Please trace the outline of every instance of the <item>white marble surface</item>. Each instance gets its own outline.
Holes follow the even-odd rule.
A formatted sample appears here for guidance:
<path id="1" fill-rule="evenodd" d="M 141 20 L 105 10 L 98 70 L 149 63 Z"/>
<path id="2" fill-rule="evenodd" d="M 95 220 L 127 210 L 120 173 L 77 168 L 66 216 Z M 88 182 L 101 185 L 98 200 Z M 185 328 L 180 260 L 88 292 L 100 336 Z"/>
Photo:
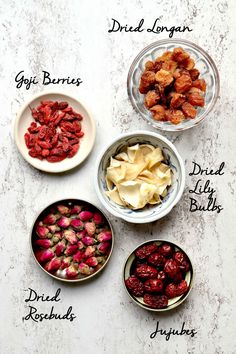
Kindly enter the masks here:
<path id="1" fill-rule="evenodd" d="M 1 124 L 1 233 L 0 350 L 1 354 L 107 353 L 111 354 L 176 353 L 232 354 L 236 352 L 235 335 L 235 271 L 235 234 L 236 220 L 235 179 L 236 173 L 235 150 L 236 146 L 235 109 L 235 22 L 236 9 L 234 1 L 208 0 L 147 1 L 135 0 L 86 1 L 0 0 L 1 30 L 0 34 Z M 211 179 L 217 190 L 218 199 L 225 209 L 219 214 L 205 212 L 189 213 L 189 187 L 193 187 L 195 179 L 188 176 L 184 196 L 175 209 L 165 218 L 150 225 L 140 226 L 130 225 L 111 217 L 116 233 L 115 250 L 109 265 L 99 278 L 90 283 L 73 287 L 56 282 L 39 270 L 30 254 L 29 235 L 31 224 L 38 211 L 53 200 L 70 196 L 86 198 L 99 205 L 93 186 L 93 167 L 98 152 L 102 146 L 119 133 L 136 129 L 151 129 L 133 110 L 128 100 L 126 89 L 126 79 L 129 66 L 135 55 L 146 45 L 158 39 L 168 37 L 165 33 L 157 35 L 149 33 L 106 33 L 112 16 L 123 23 L 136 24 L 142 17 L 150 24 L 159 16 L 165 25 L 189 25 L 194 31 L 178 35 L 201 45 L 214 59 L 221 75 L 221 94 L 214 110 L 203 124 L 191 130 L 177 134 L 166 134 L 175 144 L 185 161 L 187 172 L 191 170 L 191 161 L 195 160 L 204 165 L 215 168 L 224 160 L 226 164 L 225 175 Z M 97 123 L 97 138 L 95 148 L 86 162 L 75 171 L 59 175 L 48 175 L 35 170 L 25 162 L 16 149 L 11 133 L 12 122 L 22 103 L 34 93 L 44 88 L 38 85 L 29 90 L 15 88 L 14 77 L 22 69 L 29 75 L 40 75 L 41 70 L 48 70 L 54 77 L 79 76 L 84 80 L 80 87 L 60 86 L 64 90 L 69 90 L 86 100 L 93 112 Z M 188 300 L 176 310 L 163 315 L 157 315 L 145 311 L 130 302 L 121 282 L 122 267 L 127 255 L 141 242 L 155 236 L 174 241 L 182 246 L 188 252 L 194 263 L 196 274 L 193 290 Z M 57 312 L 64 313 L 71 304 L 77 317 L 72 323 L 65 321 L 22 322 L 22 317 L 27 314 L 25 289 L 31 287 L 41 293 L 52 295 L 60 285 L 62 291 L 61 302 L 55 306 Z M 167 342 L 164 337 L 149 338 L 150 333 L 154 331 L 157 319 L 163 329 L 180 328 L 184 320 L 187 327 L 198 329 L 197 337 L 173 337 Z M 37 307 L 42 312 L 50 311 L 51 303 L 39 303 Z"/>

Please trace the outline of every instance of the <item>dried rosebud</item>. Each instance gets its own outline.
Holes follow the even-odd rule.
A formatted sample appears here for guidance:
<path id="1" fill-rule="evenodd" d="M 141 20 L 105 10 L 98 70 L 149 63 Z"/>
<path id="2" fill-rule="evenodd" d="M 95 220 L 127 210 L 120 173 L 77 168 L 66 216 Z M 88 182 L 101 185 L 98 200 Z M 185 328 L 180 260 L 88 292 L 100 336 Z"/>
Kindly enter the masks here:
<path id="1" fill-rule="evenodd" d="M 48 214 L 43 220 L 43 223 L 47 225 L 54 225 L 57 220 L 57 219 L 56 215 L 52 214 Z"/>
<path id="2" fill-rule="evenodd" d="M 106 260 L 106 257 L 102 256 L 98 256 L 100 257 L 96 257 L 96 258 L 98 262 L 99 263 L 104 264 Z"/>
<path id="3" fill-rule="evenodd" d="M 48 239 L 39 239 L 35 241 L 35 244 L 41 247 L 46 249 L 51 247 L 53 244 L 52 240 Z"/>
<path id="4" fill-rule="evenodd" d="M 60 238 L 59 239 L 58 234 L 56 237 L 55 233 L 52 237 L 53 244 L 54 243 L 55 243 L 59 242 Z"/>
<path id="5" fill-rule="evenodd" d="M 49 225 L 48 228 L 52 234 L 56 233 L 56 232 L 60 231 L 60 227 L 59 226 L 55 224 L 56 225 Z"/>
<path id="6" fill-rule="evenodd" d="M 66 256 L 69 256 L 75 254 L 78 249 L 78 248 L 77 244 L 73 245 L 69 244 L 68 246 L 67 244 L 66 250 L 64 252 Z"/>
<path id="7" fill-rule="evenodd" d="M 94 246 L 88 246 L 85 251 L 84 254 L 85 258 L 88 258 L 94 256 L 95 252 L 95 250 L 96 250 Z"/>
<path id="8" fill-rule="evenodd" d="M 85 229 L 87 232 L 89 236 L 90 236 L 94 235 L 96 228 L 95 223 L 93 222 L 86 222 L 85 225 Z"/>
<path id="9" fill-rule="evenodd" d="M 61 259 L 59 258 L 54 257 L 56 258 L 51 259 L 45 266 L 44 268 L 49 272 L 55 271 L 59 269 L 61 265 Z"/>
<path id="10" fill-rule="evenodd" d="M 96 257 L 91 257 L 89 258 L 84 262 L 89 266 L 92 267 L 94 267 L 98 265 L 98 261 Z"/>
<path id="11" fill-rule="evenodd" d="M 35 252 L 36 259 L 41 263 L 42 263 L 46 262 L 50 260 L 54 257 L 54 253 L 53 251 L 49 249 L 44 249 L 46 250 L 39 250 Z"/>
<path id="12" fill-rule="evenodd" d="M 73 256 L 73 261 L 79 263 L 81 262 L 84 257 L 84 252 L 80 250 L 76 251 L 78 252 Z"/>
<path id="13" fill-rule="evenodd" d="M 94 213 L 93 217 L 93 221 L 94 221 L 96 225 L 102 224 L 104 221 L 103 216 L 99 213 Z"/>
<path id="14" fill-rule="evenodd" d="M 78 273 L 78 266 L 74 264 L 70 265 L 67 269 L 66 267 L 66 277 L 70 279 L 72 279 L 76 277 L 77 277 Z"/>
<path id="15" fill-rule="evenodd" d="M 86 230 L 82 230 L 82 231 L 76 233 L 77 238 L 80 240 L 84 237 L 88 235 L 87 234 Z"/>
<path id="16" fill-rule="evenodd" d="M 66 230 L 63 232 L 63 236 L 72 244 L 76 244 L 78 240 L 76 236 L 76 233 L 72 230 Z"/>
<path id="17" fill-rule="evenodd" d="M 82 206 L 76 205 L 72 207 L 71 212 L 70 210 L 71 215 L 75 214 L 79 214 L 80 213 L 82 208 L 80 207 Z"/>
<path id="18" fill-rule="evenodd" d="M 58 223 L 58 227 L 59 226 L 63 228 L 66 228 L 70 225 L 71 219 L 67 217 L 62 216 L 58 221 L 57 225 Z"/>
<path id="19" fill-rule="evenodd" d="M 72 257 L 67 257 L 63 259 L 62 258 L 61 267 L 59 268 L 63 269 L 68 268 L 70 266 L 72 259 Z"/>
<path id="20" fill-rule="evenodd" d="M 87 264 L 83 263 L 80 263 L 79 266 L 79 270 L 81 274 L 89 275 L 91 273 L 90 268 Z"/>
<path id="21" fill-rule="evenodd" d="M 55 250 L 55 252 L 56 256 L 60 256 L 63 252 L 66 246 L 65 245 L 65 241 L 63 240 L 58 243 L 57 244 Z"/>
<path id="22" fill-rule="evenodd" d="M 86 221 L 90 220 L 93 216 L 93 215 L 94 214 L 89 211 L 84 211 L 80 212 L 79 216 L 82 221 Z"/>
<path id="23" fill-rule="evenodd" d="M 104 242 L 100 243 L 97 247 L 97 248 L 99 251 L 100 252 L 106 254 L 109 252 L 111 246 L 110 242 Z"/>
<path id="24" fill-rule="evenodd" d="M 78 241 L 77 246 L 78 244 L 78 249 L 80 250 L 84 248 L 85 248 L 85 246 L 83 242 L 82 241 Z"/>
<path id="25" fill-rule="evenodd" d="M 42 226 L 38 224 L 36 227 L 36 231 L 37 235 L 41 238 L 47 238 L 47 236 L 49 233 L 49 231 L 47 227 Z"/>
<path id="26" fill-rule="evenodd" d="M 63 215 L 65 215 L 69 213 L 70 211 L 70 210 L 67 206 L 61 205 L 57 205 L 57 210 Z"/>
<path id="27" fill-rule="evenodd" d="M 76 230 L 82 230 L 83 228 L 83 222 L 79 219 L 72 219 L 70 225 L 71 226 Z"/>
<path id="28" fill-rule="evenodd" d="M 86 236 L 82 238 L 82 242 L 86 245 L 88 245 L 86 246 L 92 245 L 96 242 L 94 238 L 87 236 Z"/>
<path id="29" fill-rule="evenodd" d="M 101 232 L 97 237 L 97 238 L 99 242 L 110 241 L 112 239 L 112 235 L 111 231 L 104 231 L 106 232 Z"/>

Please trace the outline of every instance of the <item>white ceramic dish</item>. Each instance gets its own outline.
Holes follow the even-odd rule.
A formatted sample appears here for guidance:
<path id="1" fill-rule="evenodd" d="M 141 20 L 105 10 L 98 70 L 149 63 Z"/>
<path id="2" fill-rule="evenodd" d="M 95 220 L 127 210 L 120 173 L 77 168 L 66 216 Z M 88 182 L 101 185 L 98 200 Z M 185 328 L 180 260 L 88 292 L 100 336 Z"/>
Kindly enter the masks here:
<path id="1" fill-rule="evenodd" d="M 95 141 L 96 129 L 95 122 L 88 110 L 77 98 L 70 95 L 59 92 L 41 92 L 25 103 L 16 117 L 14 128 L 14 137 L 17 146 L 24 159 L 34 167 L 40 170 L 51 173 L 60 173 L 71 169 L 79 165 L 87 158 L 93 147 Z M 29 151 L 25 143 L 24 136 L 30 123 L 34 121 L 29 106 L 33 108 L 37 106 L 42 100 L 65 101 L 69 103 L 73 108 L 77 112 L 83 116 L 82 125 L 82 130 L 84 134 L 80 141 L 80 147 L 76 155 L 71 158 L 67 158 L 61 162 L 53 163 L 48 162 L 46 159 L 42 160 L 42 161 L 36 158 L 31 157 L 28 153 Z"/>
<path id="2" fill-rule="evenodd" d="M 180 199 L 184 190 L 185 182 L 185 169 L 184 164 L 174 145 L 167 139 L 159 134 L 146 131 L 134 131 L 136 132 L 123 134 L 114 139 L 101 153 L 97 160 L 95 180 L 95 187 L 98 197 L 105 208 L 113 215 L 131 223 L 145 223 L 152 222 L 161 218 L 168 214 Z M 160 147 L 162 150 L 166 160 L 170 166 L 173 173 L 172 184 L 169 189 L 167 195 L 161 204 L 152 206 L 146 206 L 145 208 L 138 210 L 133 210 L 119 205 L 115 203 L 106 196 L 105 191 L 107 190 L 105 178 L 106 174 L 106 169 L 108 166 L 110 161 L 110 157 L 115 155 L 127 146 L 135 145 L 137 143 L 142 143 L 149 144 Z"/>

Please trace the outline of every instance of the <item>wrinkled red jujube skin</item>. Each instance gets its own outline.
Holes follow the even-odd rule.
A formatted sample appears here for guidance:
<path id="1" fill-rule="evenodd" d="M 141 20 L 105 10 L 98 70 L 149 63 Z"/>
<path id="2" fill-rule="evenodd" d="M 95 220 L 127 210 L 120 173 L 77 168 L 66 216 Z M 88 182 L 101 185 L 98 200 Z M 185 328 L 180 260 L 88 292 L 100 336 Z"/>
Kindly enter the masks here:
<path id="1" fill-rule="evenodd" d="M 159 248 L 159 253 L 163 255 L 164 257 L 168 257 L 167 258 L 172 256 L 173 252 L 173 247 L 170 245 L 166 243 L 163 243 Z"/>
<path id="2" fill-rule="evenodd" d="M 159 271 L 157 276 L 157 280 L 158 279 L 162 280 L 163 283 L 166 279 L 167 278 L 165 272 L 163 271 Z"/>
<path id="3" fill-rule="evenodd" d="M 125 283 L 128 289 L 132 295 L 137 296 L 142 296 L 144 293 L 144 286 L 143 284 L 136 276 L 132 275 L 127 280 L 126 278 Z"/>
<path id="4" fill-rule="evenodd" d="M 182 253 L 184 252 L 178 251 L 174 253 L 173 258 L 177 263 L 182 271 L 186 272 L 189 271 L 190 267 L 190 265 L 186 258 L 186 256 Z"/>
<path id="5" fill-rule="evenodd" d="M 149 258 L 147 257 L 158 249 L 158 246 L 154 243 L 152 244 L 146 245 L 139 248 L 135 251 L 135 255 L 140 259 L 144 259 Z"/>
<path id="6" fill-rule="evenodd" d="M 161 292 L 163 289 L 163 284 L 162 280 L 158 279 L 149 279 L 145 281 L 144 286 L 146 292 L 151 293 Z"/>
<path id="7" fill-rule="evenodd" d="M 177 262 L 172 259 L 170 259 L 166 261 L 164 268 L 165 273 L 169 276 L 167 277 L 173 278 L 177 275 L 176 274 L 180 272 L 180 269 L 177 263 Z"/>
<path id="8" fill-rule="evenodd" d="M 177 296 L 177 285 L 173 283 L 169 283 L 166 287 L 165 292 L 167 296 L 169 299 L 173 298 Z"/>
<path id="9" fill-rule="evenodd" d="M 189 288 L 187 282 L 184 280 L 183 280 L 178 284 L 177 285 L 177 295 L 179 296 L 185 294 L 188 290 Z"/>
<path id="10" fill-rule="evenodd" d="M 154 266 L 163 266 L 165 262 L 165 260 L 164 256 L 156 252 L 154 253 L 152 253 L 148 258 L 148 263 L 149 263 Z"/>
<path id="11" fill-rule="evenodd" d="M 149 279 L 154 278 L 156 277 L 158 272 L 154 267 L 147 265 L 144 264 L 136 268 L 136 272 L 135 272 L 138 277 L 142 279 Z"/>
<path id="12" fill-rule="evenodd" d="M 168 297 L 164 295 L 158 295 L 144 294 L 144 303 L 151 307 L 152 308 L 158 309 L 165 308 L 168 304 Z"/>

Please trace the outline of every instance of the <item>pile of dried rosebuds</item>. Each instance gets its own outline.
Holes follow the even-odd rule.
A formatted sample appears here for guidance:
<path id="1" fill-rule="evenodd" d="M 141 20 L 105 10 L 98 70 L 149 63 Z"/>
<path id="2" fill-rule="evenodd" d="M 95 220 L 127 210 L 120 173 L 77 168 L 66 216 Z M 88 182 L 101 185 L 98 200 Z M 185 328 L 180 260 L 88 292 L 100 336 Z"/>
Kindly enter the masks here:
<path id="1" fill-rule="evenodd" d="M 79 113 L 75 112 L 71 106 L 69 106 L 67 102 L 49 101 L 42 101 L 38 107 L 31 109 L 31 114 L 35 121 L 36 122 L 32 122 L 24 136 L 26 145 L 29 150 L 29 155 L 34 158 L 37 158 L 41 160 L 45 159 L 49 162 L 59 162 L 67 158 L 72 158 L 77 152 L 79 148 L 80 140 L 84 135 L 81 129 L 81 125 L 80 121 L 84 118 Z"/>
<path id="2" fill-rule="evenodd" d="M 55 207 L 51 208 L 48 214 L 37 220 L 34 229 L 34 239 L 33 244 L 35 256 L 38 261 L 48 272 L 53 273 L 57 276 L 69 279 L 77 279 L 86 277 L 98 271 L 105 263 L 110 253 L 112 244 L 112 233 L 107 221 L 99 211 L 90 210 L 88 206 L 76 205 L 57 204 Z"/>
<path id="3" fill-rule="evenodd" d="M 156 309 L 164 308 L 168 306 L 168 300 L 182 295 L 188 293 L 189 287 L 185 279 L 186 274 L 191 268 L 190 262 L 186 255 L 181 251 L 176 251 L 173 246 L 174 245 L 164 242 L 158 246 L 156 242 L 153 242 L 142 246 L 135 251 L 135 259 L 132 264 L 130 273 L 131 275 L 125 282 L 127 288 L 131 295 L 143 298 L 143 302 L 150 307 Z"/>

